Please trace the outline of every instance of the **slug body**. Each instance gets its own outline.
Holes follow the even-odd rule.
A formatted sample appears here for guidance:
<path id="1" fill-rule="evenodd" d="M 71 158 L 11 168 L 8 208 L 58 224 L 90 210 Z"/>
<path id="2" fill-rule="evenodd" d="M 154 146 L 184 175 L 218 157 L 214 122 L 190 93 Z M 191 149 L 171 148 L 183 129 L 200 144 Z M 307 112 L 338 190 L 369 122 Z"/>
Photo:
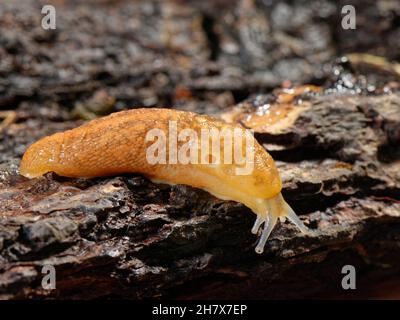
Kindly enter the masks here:
<path id="1" fill-rule="evenodd" d="M 287 217 L 304 232 L 308 230 L 283 198 L 281 194 L 282 183 L 278 171 L 272 158 L 251 134 L 253 155 L 251 174 L 238 175 L 236 169 L 243 169 L 243 164 L 219 162 L 215 164 L 193 163 L 168 163 L 171 149 L 165 148 L 167 163 L 148 163 L 148 148 L 154 143 L 147 140 L 147 133 L 156 127 L 166 133 L 166 139 L 169 139 L 170 126 L 171 122 L 176 123 L 178 131 L 189 129 L 198 134 L 201 141 L 201 129 L 213 130 L 234 129 L 245 132 L 244 128 L 227 123 L 208 116 L 187 112 L 168 109 L 152 109 L 146 108 L 119 112 L 87 123 L 77 128 L 46 137 L 31 145 L 25 153 L 20 165 L 20 174 L 26 177 L 33 178 L 52 171 L 62 176 L 88 178 L 115 175 L 125 173 L 140 173 L 155 182 L 188 185 L 205 190 L 221 199 L 241 202 L 258 215 L 252 231 L 255 235 L 264 223 L 260 239 L 256 248 L 256 253 L 262 253 L 266 242 L 278 218 Z M 177 148 L 181 147 L 188 141 L 177 141 Z"/>

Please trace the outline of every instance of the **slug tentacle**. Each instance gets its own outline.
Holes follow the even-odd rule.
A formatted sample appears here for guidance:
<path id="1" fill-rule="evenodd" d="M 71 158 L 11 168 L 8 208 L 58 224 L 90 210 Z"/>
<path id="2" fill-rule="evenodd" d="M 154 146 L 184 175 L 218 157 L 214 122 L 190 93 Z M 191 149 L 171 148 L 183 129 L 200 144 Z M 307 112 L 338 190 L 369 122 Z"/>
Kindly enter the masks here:
<path id="1" fill-rule="evenodd" d="M 282 196 L 280 192 L 278 195 L 270 199 L 265 199 L 263 205 L 256 211 L 258 212 L 256 220 L 252 229 L 252 234 L 257 234 L 260 227 L 263 222 L 264 224 L 263 230 L 258 243 L 255 250 L 259 254 L 263 252 L 265 244 L 273 229 L 276 224 L 278 219 L 282 222 L 287 218 L 300 229 L 300 231 L 306 234 L 311 234 L 312 232 L 304 224 L 299 218 L 294 211 L 286 202 Z"/>
<path id="2" fill-rule="evenodd" d="M 272 231 L 277 221 L 277 217 L 270 213 L 269 213 L 264 223 L 263 232 L 262 230 L 261 236 L 257 245 L 255 249 L 256 253 L 260 254 L 263 253 L 266 242 Z"/>
<path id="3" fill-rule="evenodd" d="M 285 202 L 286 213 L 286 217 L 294 224 L 298 227 L 300 231 L 306 234 L 310 234 L 311 232 L 309 228 L 304 225 L 304 224 L 299 218 L 291 207 Z"/>
<path id="4" fill-rule="evenodd" d="M 258 214 L 255 222 L 251 230 L 251 231 L 253 234 L 257 234 L 259 229 L 261 225 L 261 224 L 265 222 L 265 219 L 264 219 L 259 215 Z"/>

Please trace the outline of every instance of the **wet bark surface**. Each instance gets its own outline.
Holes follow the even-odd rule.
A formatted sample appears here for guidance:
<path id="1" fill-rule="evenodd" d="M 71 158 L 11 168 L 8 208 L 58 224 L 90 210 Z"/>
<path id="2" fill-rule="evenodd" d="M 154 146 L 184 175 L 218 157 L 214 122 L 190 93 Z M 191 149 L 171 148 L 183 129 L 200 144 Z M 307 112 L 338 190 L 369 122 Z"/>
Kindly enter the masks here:
<path id="1" fill-rule="evenodd" d="M 357 37 L 337 27 L 339 4 L 329 1 L 272 2 L 268 4 L 250 1 L 187 2 L 102 2 L 96 5 L 74 1 L 53 1 L 58 11 L 56 31 L 45 31 L 40 26 L 40 1 L 4 2 L 0 6 L 0 74 L 0 105 L 10 122 L 0 128 L 0 297 L 6 299 L 35 298 L 135 298 L 158 297 L 181 298 L 294 298 L 334 296 L 340 293 L 350 297 L 376 297 L 380 291 L 368 292 L 371 285 L 398 280 L 400 272 L 400 112 L 399 73 L 395 63 L 377 64 L 337 58 L 358 48 L 364 52 L 383 55 L 389 60 L 398 59 L 396 45 L 383 45 L 399 33 L 399 12 L 385 1 L 373 1 L 369 7 L 353 1 L 360 15 L 376 22 L 366 25 L 361 18 Z M 283 195 L 308 227 L 319 232 L 313 235 L 303 235 L 290 222 L 278 222 L 261 256 L 253 252 L 257 237 L 249 232 L 256 216 L 243 205 L 218 199 L 203 191 L 186 186 L 155 184 L 140 175 L 132 174 L 96 179 L 70 179 L 50 173 L 30 181 L 18 174 L 19 162 L 28 145 L 46 135 L 78 126 L 85 121 L 114 111 L 143 106 L 166 106 L 210 114 L 254 129 L 255 136 L 275 159 L 283 181 Z M 287 102 L 281 104 L 276 88 L 289 79 L 294 86 L 309 83 L 321 86 L 316 93 L 295 95 Z M 344 293 L 341 287 L 342 267 L 348 264 L 356 266 L 358 290 Z M 287 111 L 287 116 L 272 124 L 262 123 L 258 117 L 265 106 Z M 43 265 L 53 265 L 56 269 L 56 290 L 46 290 L 41 286 Z"/>

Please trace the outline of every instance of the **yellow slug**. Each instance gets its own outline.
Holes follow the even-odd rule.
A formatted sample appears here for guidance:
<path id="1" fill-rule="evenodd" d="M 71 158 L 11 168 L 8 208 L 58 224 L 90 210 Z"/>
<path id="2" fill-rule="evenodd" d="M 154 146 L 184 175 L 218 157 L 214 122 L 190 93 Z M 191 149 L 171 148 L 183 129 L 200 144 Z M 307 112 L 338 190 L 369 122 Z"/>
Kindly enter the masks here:
<path id="1" fill-rule="evenodd" d="M 256 253 L 262 253 L 266 242 L 278 218 L 287 217 L 304 232 L 308 232 L 307 228 L 284 200 L 281 194 L 282 184 L 278 171 L 272 158 L 265 150 L 246 129 L 236 125 L 229 124 L 209 116 L 169 109 L 152 109 L 146 108 L 119 112 L 89 122 L 77 128 L 46 137 L 31 145 L 25 153 L 20 164 L 20 174 L 26 177 L 33 178 L 52 171 L 62 176 L 84 178 L 107 176 L 125 173 L 140 173 L 155 182 L 187 185 L 202 189 L 221 199 L 237 201 L 249 207 L 258 216 L 251 232 L 256 234 L 264 222 L 264 227 L 256 249 Z M 236 135 L 232 133 L 231 140 L 220 132 L 234 132 L 243 134 L 238 136 L 239 142 L 235 144 Z M 165 140 L 161 136 L 149 135 L 155 129 L 165 133 Z M 213 149 L 213 142 L 216 135 L 219 143 L 217 150 Z M 246 152 L 252 153 L 252 157 L 246 158 Z M 203 135 L 208 130 L 212 135 Z M 240 158 L 248 161 L 235 161 Z M 220 151 L 217 158 L 215 151 Z M 235 147 L 240 147 L 238 153 Z M 161 143 L 167 144 L 164 148 Z M 179 161 L 183 159 L 192 161 Z"/>

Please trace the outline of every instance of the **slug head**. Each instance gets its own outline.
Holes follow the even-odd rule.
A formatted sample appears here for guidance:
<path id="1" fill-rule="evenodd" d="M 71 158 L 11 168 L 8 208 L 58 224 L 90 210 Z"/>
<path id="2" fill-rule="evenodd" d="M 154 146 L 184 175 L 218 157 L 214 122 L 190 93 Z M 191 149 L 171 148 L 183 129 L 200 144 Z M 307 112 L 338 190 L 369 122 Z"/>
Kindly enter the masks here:
<path id="1" fill-rule="evenodd" d="M 250 198 L 265 199 L 271 198 L 279 194 L 282 188 L 282 184 L 279 173 L 271 156 L 256 142 L 253 156 L 249 158 L 251 160 L 241 164 L 236 163 L 226 164 L 223 163 L 215 166 L 202 166 L 201 170 L 206 172 L 208 174 L 218 177 L 221 184 L 215 187 L 222 192 L 224 188 L 229 188 L 228 192 L 232 195 L 232 189 Z M 241 202 L 242 199 L 237 199 Z"/>

